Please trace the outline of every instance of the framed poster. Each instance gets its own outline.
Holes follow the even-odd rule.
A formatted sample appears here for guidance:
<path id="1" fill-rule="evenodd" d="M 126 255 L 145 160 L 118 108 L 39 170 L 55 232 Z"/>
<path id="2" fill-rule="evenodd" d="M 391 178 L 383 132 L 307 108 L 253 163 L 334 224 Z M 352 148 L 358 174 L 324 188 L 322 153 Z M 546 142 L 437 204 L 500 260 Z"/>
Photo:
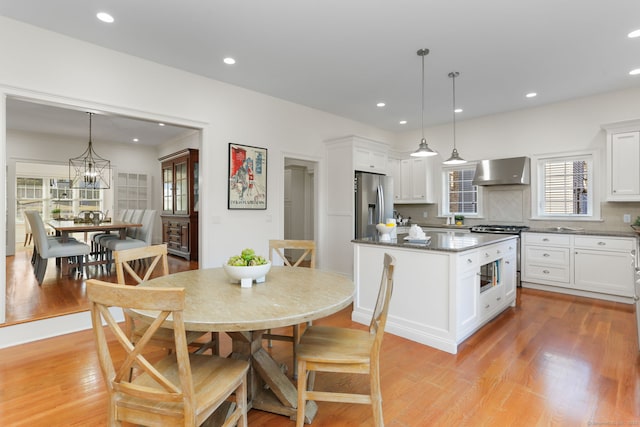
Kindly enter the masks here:
<path id="1" fill-rule="evenodd" d="M 228 209 L 252 209 L 265 210 L 267 207 L 267 149 L 262 148 L 229 143 L 228 184 Z"/>

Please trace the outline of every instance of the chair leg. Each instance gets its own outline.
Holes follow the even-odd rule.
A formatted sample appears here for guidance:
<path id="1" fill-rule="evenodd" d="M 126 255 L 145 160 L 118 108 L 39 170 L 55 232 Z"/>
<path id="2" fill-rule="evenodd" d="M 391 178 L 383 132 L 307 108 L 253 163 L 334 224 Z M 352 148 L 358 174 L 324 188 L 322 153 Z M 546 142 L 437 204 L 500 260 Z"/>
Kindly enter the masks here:
<path id="1" fill-rule="evenodd" d="M 298 370 L 297 373 L 297 389 L 298 387 L 297 400 L 296 427 L 303 427 L 304 425 L 305 414 L 306 396 L 307 384 L 306 361 L 302 360 L 297 363 Z"/>
<path id="2" fill-rule="evenodd" d="M 273 346 L 273 344 L 272 339 L 268 339 L 268 348 L 272 348 Z M 271 329 L 267 329 L 266 333 L 270 335 L 271 333 Z"/>
<path id="3" fill-rule="evenodd" d="M 383 418 L 382 401 L 380 381 L 380 376 L 379 367 L 376 363 L 372 363 L 370 373 L 370 388 L 372 405 L 374 424 L 375 427 L 383 427 L 384 425 Z"/>

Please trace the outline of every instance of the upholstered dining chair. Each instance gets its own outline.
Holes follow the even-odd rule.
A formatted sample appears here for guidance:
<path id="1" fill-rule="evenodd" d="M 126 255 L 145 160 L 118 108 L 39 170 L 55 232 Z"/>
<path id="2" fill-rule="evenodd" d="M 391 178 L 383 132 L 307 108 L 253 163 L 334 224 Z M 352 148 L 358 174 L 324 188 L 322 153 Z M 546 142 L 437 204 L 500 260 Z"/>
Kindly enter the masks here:
<path id="1" fill-rule="evenodd" d="M 382 277 L 375 307 L 368 330 L 363 330 L 313 325 L 304 332 L 297 347 L 298 369 L 297 389 L 298 395 L 296 427 L 302 427 L 305 419 L 305 406 L 307 400 L 372 404 L 374 425 L 378 427 L 384 426 L 383 418 L 379 358 L 390 301 L 393 289 L 393 277 L 396 258 L 388 254 L 384 254 Z M 314 390 L 316 372 L 369 374 L 370 383 L 369 394 L 344 393 Z"/>
<path id="2" fill-rule="evenodd" d="M 31 227 L 29 222 L 27 218 L 26 211 L 23 211 L 23 218 L 24 222 L 25 234 L 24 242 L 23 246 L 27 246 L 31 244 L 33 235 Z"/>
<path id="3" fill-rule="evenodd" d="M 101 241 L 101 245 L 106 249 L 107 265 L 107 270 L 110 270 L 113 259 L 113 252 L 118 250 L 138 248 L 150 246 L 152 242 L 154 223 L 156 215 L 156 210 L 144 210 L 142 215 L 139 220 L 134 217 L 131 221 L 142 223 L 142 227 L 132 227 L 127 229 L 127 235 L 125 239 L 112 238 L 107 240 Z"/>
<path id="4" fill-rule="evenodd" d="M 129 283 L 137 285 L 154 277 L 165 276 L 169 274 L 166 243 L 138 248 L 126 249 L 113 252 L 116 269 L 117 282 L 122 285 L 128 284 L 127 278 L 130 277 Z M 219 354 L 219 333 L 212 332 L 211 340 L 205 343 L 194 344 L 197 340 L 207 334 L 206 332 L 186 331 L 186 340 L 188 345 L 198 345 L 198 352 L 202 353 L 211 347 L 213 354 Z M 145 333 L 149 325 L 135 320 L 125 312 L 125 329 L 132 342 L 137 342 Z M 154 345 L 173 350 L 173 330 L 162 328 L 155 333 L 151 340 Z"/>
<path id="5" fill-rule="evenodd" d="M 34 242 L 34 255 L 32 262 L 38 285 L 42 284 L 47 267 L 49 258 L 66 258 L 75 260 L 78 267 L 78 271 L 83 275 L 83 265 L 84 257 L 90 253 L 90 247 L 84 243 L 76 241 L 75 239 L 63 242 L 59 239 L 48 236 L 42 219 L 38 211 L 26 211 L 27 219 L 29 222 L 32 230 Z"/>
<path id="6" fill-rule="evenodd" d="M 269 258 L 272 262 L 279 258 L 285 265 L 290 267 L 307 266 L 310 268 L 315 268 L 316 256 L 316 246 L 314 241 L 310 240 L 269 240 Z M 272 340 L 290 342 L 292 343 L 293 365 L 293 369 L 292 376 L 295 378 L 297 374 L 297 366 L 295 345 L 299 342 L 300 325 L 293 325 L 291 335 L 281 334 L 274 334 L 269 328 L 263 336 L 263 339 L 268 339 L 268 347 L 272 347 Z M 285 251 L 298 252 L 291 261 Z M 311 326 L 311 322 L 307 322 L 307 326 Z"/>
<path id="7" fill-rule="evenodd" d="M 109 283 L 91 279 L 86 284 L 94 333 L 100 366 L 109 396 L 108 406 L 108 425 L 115 426 L 125 422 L 137 425 L 200 426 L 219 408 L 229 399 L 235 400 L 235 407 L 227 416 L 223 426 L 247 426 L 247 374 L 249 366 L 248 361 L 189 353 L 187 347 L 183 314 L 185 299 L 185 288 L 146 288 Z M 148 310 L 159 313 L 138 342 L 132 343 L 110 310 L 111 307 L 120 307 L 125 310 Z M 163 357 L 146 347 L 165 321 L 170 318 L 173 324 L 174 352 Z M 113 352 L 119 356 L 112 357 L 113 339 L 106 336 L 104 322 L 122 351 Z M 134 375 L 129 374 L 133 368 Z"/>

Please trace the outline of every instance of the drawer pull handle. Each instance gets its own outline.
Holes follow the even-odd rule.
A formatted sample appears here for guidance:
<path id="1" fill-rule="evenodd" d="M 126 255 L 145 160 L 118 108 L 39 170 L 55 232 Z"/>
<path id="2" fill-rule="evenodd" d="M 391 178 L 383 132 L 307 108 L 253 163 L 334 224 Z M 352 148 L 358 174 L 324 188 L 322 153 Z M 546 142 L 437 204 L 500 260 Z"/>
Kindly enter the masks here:
<path id="1" fill-rule="evenodd" d="M 544 252 L 543 257 L 548 257 L 551 255 L 547 253 L 545 253 Z"/>
<path id="2" fill-rule="evenodd" d="M 497 253 L 498 255 L 502 253 L 501 250 L 497 250 Z"/>
<path id="3" fill-rule="evenodd" d="M 487 253 L 485 253 L 485 257 L 489 257 L 490 255 Z"/>
<path id="4" fill-rule="evenodd" d="M 544 275 L 545 274 L 549 274 L 550 273 L 549 270 L 543 270 Z"/>
<path id="5" fill-rule="evenodd" d="M 505 261 L 505 264 L 510 264 L 510 261 Z"/>
<path id="6" fill-rule="evenodd" d="M 546 242 L 550 240 L 548 238 L 544 238 L 543 237 L 542 241 Z"/>
<path id="7" fill-rule="evenodd" d="M 490 306 L 490 304 L 487 304 L 485 307 L 485 309 L 488 309 Z"/>
<path id="8" fill-rule="evenodd" d="M 600 241 L 599 243 L 598 241 L 598 245 L 602 246 L 606 245 L 606 242 L 604 242 Z"/>
<path id="9" fill-rule="evenodd" d="M 467 263 L 469 264 L 473 263 L 472 259 L 467 259 Z"/>
<path id="10" fill-rule="evenodd" d="M 496 300 L 499 301 L 501 300 L 501 297 L 497 297 Z"/>

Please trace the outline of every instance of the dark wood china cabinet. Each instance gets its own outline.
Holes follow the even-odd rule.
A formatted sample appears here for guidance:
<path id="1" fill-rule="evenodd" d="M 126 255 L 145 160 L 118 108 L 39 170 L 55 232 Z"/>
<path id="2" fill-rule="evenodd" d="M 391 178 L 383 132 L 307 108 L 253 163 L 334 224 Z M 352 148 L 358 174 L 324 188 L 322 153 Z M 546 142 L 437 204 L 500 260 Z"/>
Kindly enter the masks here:
<path id="1" fill-rule="evenodd" d="M 159 159 L 162 167 L 162 201 L 163 205 L 161 214 L 163 243 L 167 244 L 169 253 L 191 260 L 198 260 L 198 212 L 199 192 L 198 185 L 199 153 L 197 149 L 186 149 Z"/>

